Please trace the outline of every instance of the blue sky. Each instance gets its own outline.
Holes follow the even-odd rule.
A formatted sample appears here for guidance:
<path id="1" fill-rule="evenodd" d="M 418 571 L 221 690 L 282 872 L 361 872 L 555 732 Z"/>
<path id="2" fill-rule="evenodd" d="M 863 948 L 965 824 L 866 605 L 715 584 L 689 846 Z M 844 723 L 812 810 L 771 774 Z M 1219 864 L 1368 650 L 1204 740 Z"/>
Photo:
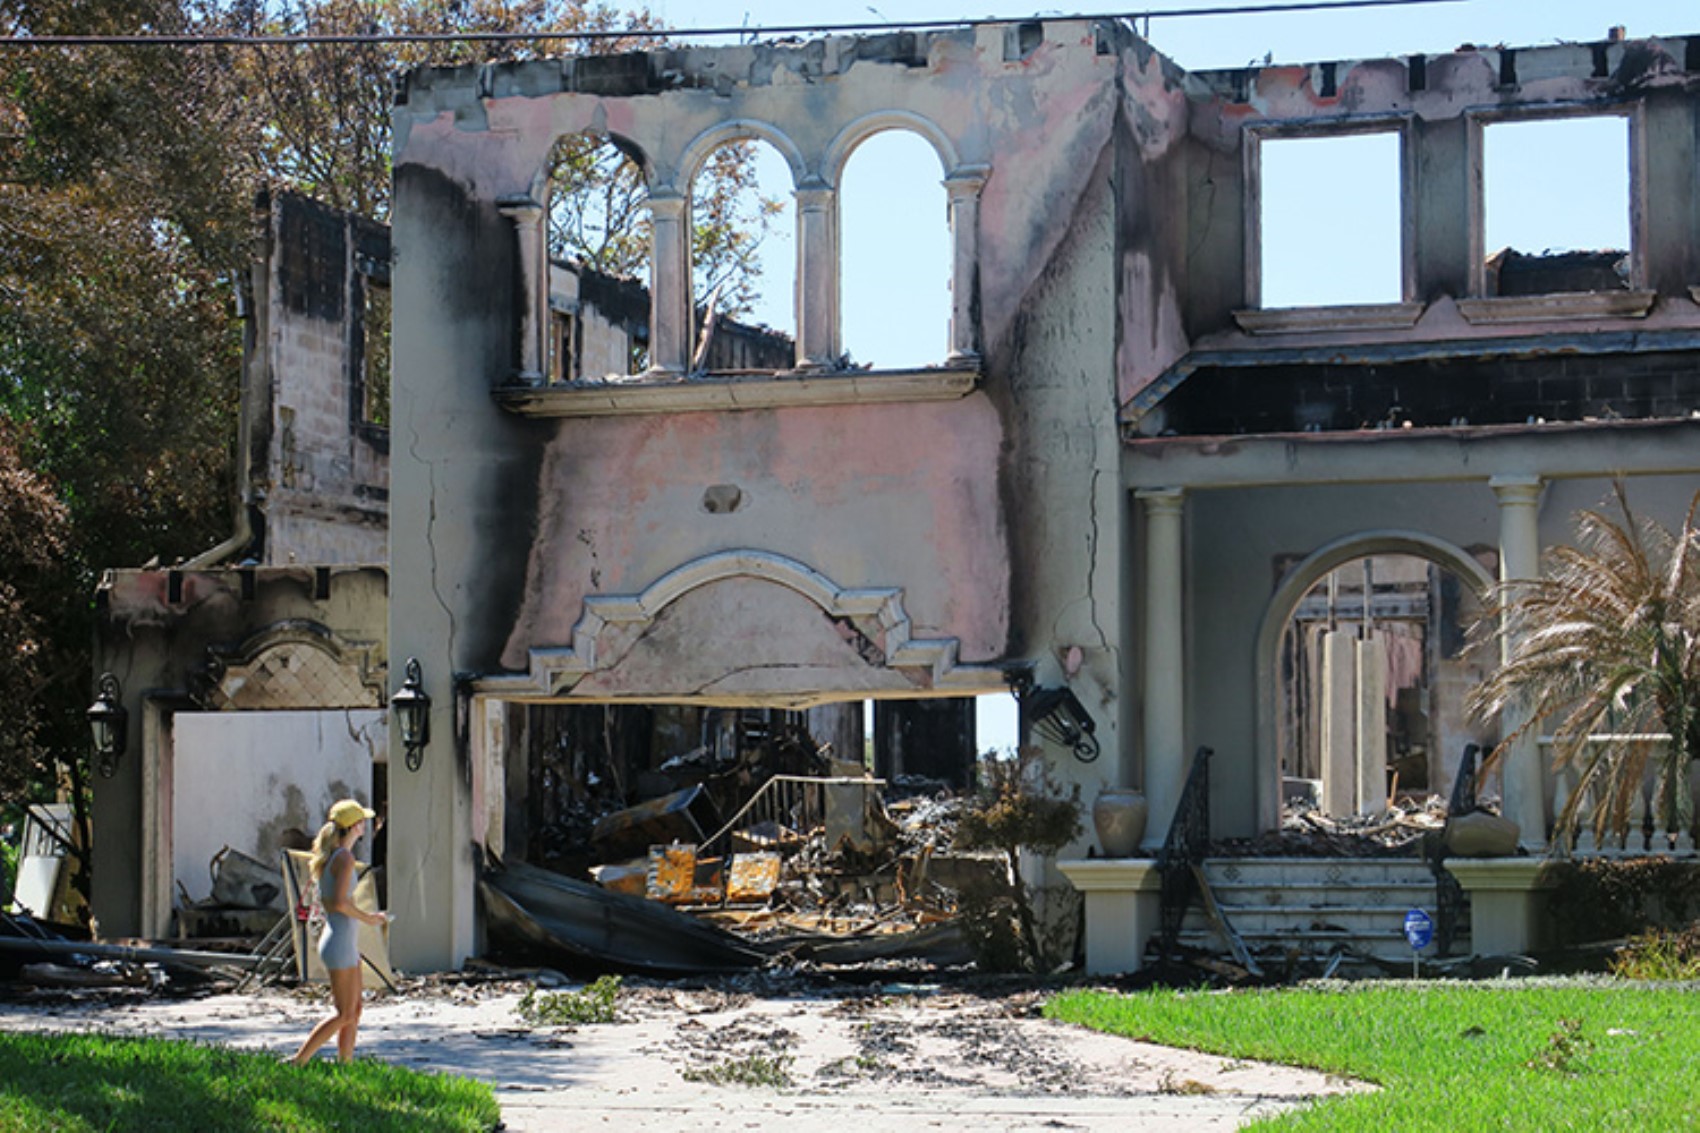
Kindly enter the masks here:
<path id="1" fill-rule="evenodd" d="M 1630 37 L 1700 33 L 1700 5 L 1690 0 L 1542 0 L 1462 0 L 1394 8 L 1151 19 L 1148 37 L 1157 48 L 1188 69 L 1241 67 L 1256 62 L 1305 62 L 1448 52 L 1465 43 L 1522 47 L 1603 40 L 1611 27 L 1622 25 Z M 930 148 L 895 133 L 875 136 L 851 161 L 842 190 L 844 342 L 856 360 L 884 367 L 937 361 L 945 354 L 948 254 L 943 198 Z M 1624 247 L 1627 241 L 1626 136 L 1621 119 L 1491 128 L 1487 140 L 1487 247 L 1515 246 L 1523 250 Z M 1273 245 L 1266 254 L 1264 303 L 1269 306 L 1398 299 L 1396 219 L 1385 193 L 1366 191 L 1363 215 L 1342 216 L 1336 196 L 1329 216 L 1305 215 L 1303 184 L 1340 176 L 1313 162 L 1351 162 L 1368 184 L 1396 187 L 1397 149 L 1370 135 L 1319 158 L 1294 142 L 1291 153 L 1265 153 L 1266 241 L 1281 233 L 1308 252 L 1289 256 Z M 1033 9 L 981 0 L 881 0 L 649 0 L 649 10 L 673 29 L 786 26 L 807 19 L 832 23 L 990 17 L 1007 18 L 1124 12 L 1133 5 Z M 791 217 L 787 214 L 765 251 L 774 284 L 754 318 L 790 330 Z M 981 747 L 1012 744 L 1015 715 L 1007 697 L 982 698 Z M 790 181 L 775 158 L 762 166 L 763 186 L 771 196 L 787 194 Z M 1348 248 L 1362 275 L 1340 278 L 1341 256 L 1317 255 L 1318 244 Z M 1328 263 L 1331 278 L 1307 279 L 1295 264 Z M 1145 6 L 1154 13 L 1206 5 L 1161 0 Z M 912 270 L 893 274 L 889 249 L 900 249 Z"/>
<path id="2" fill-rule="evenodd" d="M 1518 0 L 1455 0 L 1407 7 L 1223 16 L 1155 16 L 1148 25 L 1151 42 L 1184 66 L 1195 69 L 1243 66 L 1254 61 L 1299 62 L 1449 51 L 1464 43 L 1528 46 L 1603 39 L 1612 25 L 1623 25 L 1630 36 L 1700 32 L 1700 5 L 1669 0 L 1553 0 L 1537 5 Z M 943 196 L 930 150 L 912 136 L 894 132 L 878 135 L 854 155 L 842 187 L 843 341 L 855 360 L 882 368 L 938 361 L 945 351 L 948 255 Z M 1398 299 L 1397 210 L 1390 195 L 1372 187 L 1397 185 L 1397 148 L 1386 135 L 1323 142 L 1284 141 L 1267 152 L 1265 306 Z M 1525 250 L 1622 247 L 1627 243 L 1626 134 L 1622 119 L 1490 128 L 1488 142 L 1488 250 L 1510 245 Z M 871 4 L 842 0 L 650 0 L 651 12 L 681 33 L 704 27 L 785 27 L 805 18 L 831 23 L 983 16 L 1005 18 L 1116 11 L 1100 4 L 1077 9 L 1033 9 L 923 0 Z M 763 251 L 769 285 L 754 320 L 791 331 L 792 215 L 780 217 Z M 1366 185 L 1355 213 L 1336 195 L 1320 213 L 1306 184 L 1343 182 L 1349 176 Z M 761 182 L 769 196 L 788 198 L 790 181 L 776 154 L 762 153 Z M 1169 1 L 1150 5 L 1153 13 L 1202 6 Z M 1329 275 L 1306 279 L 1301 264 L 1326 264 Z M 911 269 L 896 276 L 888 268 L 898 254 Z M 737 38 L 722 36 L 704 42 L 733 43 Z"/>

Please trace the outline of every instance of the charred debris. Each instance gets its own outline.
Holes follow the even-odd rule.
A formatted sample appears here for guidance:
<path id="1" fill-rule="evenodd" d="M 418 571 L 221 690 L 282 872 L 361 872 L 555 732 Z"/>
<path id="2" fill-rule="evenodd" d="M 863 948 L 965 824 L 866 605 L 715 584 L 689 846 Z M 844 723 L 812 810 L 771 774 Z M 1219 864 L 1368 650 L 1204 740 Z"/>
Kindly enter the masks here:
<path id="1" fill-rule="evenodd" d="M 964 964 L 975 958 L 958 923 L 958 894 L 966 885 L 1007 883 L 1001 859 L 955 849 L 957 820 L 972 803 L 975 774 L 971 701 L 876 711 L 872 761 L 850 746 L 862 741 L 861 705 L 809 712 L 764 709 L 592 706 L 553 709 L 541 723 L 551 738 L 533 749 L 522 799 L 510 788 L 505 861 L 490 854 L 480 882 L 488 941 L 495 956 L 575 970 L 634 970 L 656 975 L 738 970 L 782 962 L 835 966 L 904 960 L 938 968 Z"/>

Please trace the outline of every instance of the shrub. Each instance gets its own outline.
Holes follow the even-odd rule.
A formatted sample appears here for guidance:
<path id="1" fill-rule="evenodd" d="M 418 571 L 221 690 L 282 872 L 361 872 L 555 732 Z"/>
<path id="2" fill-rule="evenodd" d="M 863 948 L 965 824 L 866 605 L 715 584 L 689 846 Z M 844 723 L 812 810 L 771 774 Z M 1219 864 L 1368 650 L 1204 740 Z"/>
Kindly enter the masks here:
<path id="1" fill-rule="evenodd" d="M 1590 859 L 1552 864 L 1558 883 L 1548 904 L 1562 940 L 1570 944 L 1618 939 L 1659 929 L 1679 928 L 1700 918 L 1700 863 L 1658 857 L 1618 859 Z"/>
<path id="2" fill-rule="evenodd" d="M 606 975 L 578 991 L 540 994 L 535 988 L 528 990 L 514 1009 L 524 1021 L 534 1026 L 566 1026 L 611 1023 L 617 1020 L 621 980 L 620 976 Z"/>
<path id="3" fill-rule="evenodd" d="M 1025 755 L 1020 760 L 983 763 L 986 779 L 973 807 L 962 815 L 956 835 L 957 845 L 966 849 L 992 849 L 1002 852 L 1008 868 L 1008 883 L 1003 892 L 964 892 L 965 929 L 982 967 L 992 970 L 1048 971 L 1066 957 L 1057 957 L 1040 930 L 1028 884 L 1021 874 L 1020 855 L 1023 848 L 1043 854 L 1053 853 L 1083 832 L 1078 786 L 1065 798 L 1037 759 Z M 1016 931 L 1014 943 L 1008 940 L 1010 926 Z"/>
<path id="4" fill-rule="evenodd" d="M 1611 965 L 1613 974 L 1625 979 L 1653 981 L 1684 981 L 1700 979 L 1700 924 L 1693 924 L 1679 931 L 1653 932 L 1631 938 L 1614 956 Z"/>

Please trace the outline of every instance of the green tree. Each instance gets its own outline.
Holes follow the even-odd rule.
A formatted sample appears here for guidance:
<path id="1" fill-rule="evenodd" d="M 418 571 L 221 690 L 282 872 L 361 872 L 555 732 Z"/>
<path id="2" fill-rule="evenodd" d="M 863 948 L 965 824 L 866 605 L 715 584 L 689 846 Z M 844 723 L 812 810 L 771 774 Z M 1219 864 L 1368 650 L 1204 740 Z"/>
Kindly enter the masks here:
<path id="1" fill-rule="evenodd" d="M 1633 513 L 1622 483 L 1614 490 L 1615 514 L 1589 509 L 1577 514 L 1577 546 L 1561 546 L 1549 552 L 1547 573 L 1538 580 L 1506 584 L 1475 630 L 1477 644 L 1508 647 L 1505 661 L 1470 695 L 1469 708 L 1478 719 L 1489 720 L 1516 706 L 1528 712 L 1528 723 L 1501 742 L 1495 756 L 1532 729 L 1552 727 L 1554 766 L 1574 768 L 1579 785 L 1557 819 L 1558 842 L 1565 845 L 1586 818 L 1598 837 L 1626 834 L 1647 779 L 1652 778 L 1654 816 L 1665 831 L 1694 827 L 1694 808 L 1687 781 L 1690 762 L 1700 757 L 1700 530 L 1696 526 L 1700 495 L 1696 495 L 1678 533 Z M 1666 733 L 1668 743 L 1596 738 L 1652 734 Z"/>
<path id="2" fill-rule="evenodd" d="M 241 0 L 217 20 L 231 33 L 254 35 L 473 35 L 491 33 L 535 35 L 537 39 L 313 44 L 241 52 L 231 70 L 236 92 L 254 108 L 251 145 L 254 175 L 288 185 L 332 206 L 381 220 L 388 216 L 390 180 L 390 106 L 396 75 L 420 65 L 448 66 L 592 51 L 602 53 L 628 51 L 655 43 L 650 17 L 580 0 L 333 0 Z M 634 28 L 635 35 L 592 40 L 561 38 L 562 33 L 619 31 Z"/>
<path id="3" fill-rule="evenodd" d="M 390 174 L 389 104 L 395 74 L 420 64 L 451 65 L 585 52 L 604 54 L 661 46 L 658 27 L 649 16 L 574 0 L 475 0 L 447 5 L 426 0 L 286 0 L 281 5 L 244 0 L 223 17 L 230 32 L 271 36 L 308 34 L 467 35 L 493 32 L 534 35 L 535 39 L 386 44 L 323 44 L 241 53 L 233 58 L 237 97 L 260 110 L 251 125 L 255 176 L 289 185 L 334 206 L 382 220 L 388 215 Z M 650 235 L 645 177 L 638 164 L 603 137 L 577 134 L 558 144 L 550 172 L 550 254 L 574 259 L 604 273 L 628 279 L 646 275 Z M 720 310 L 735 315 L 748 311 L 759 291 L 759 248 L 782 204 L 756 190 L 753 142 L 735 142 L 716 150 L 693 190 L 693 276 L 699 305 L 718 288 Z M 588 41 L 549 37 L 572 32 L 626 32 Z"/>
<path id="4" fill-rule="evenodd" d="M 52 774 L 38 762 L 45 747 L 43 736 L 52 726 L 41 691 L 60 680 L 77 662 L 49 635 L 49 610 L 65 600 L 63 577 L 58 569 L 67 544 L 68 512 L 48 478 L 29 469 L 19 443 L 18 428 L 0 418 L 0 560 L 8 564 L 0 579 L 0 702 L 10 706 L 0 717 L 0 799 L 20 799 L 33 781 Z"/>
<path id="5" fill-rule="evenodd" d="M 31 642 L 24 656 L 8 649 L 7 713 L 0 727 L 0 781 L 9 798 L 50 796 L 66 767 L 82 820 L 80 783 L 88 745 L 83 713 L 89 701 L 94 587 L 100 569 L 185 556 L 206 547 L 227 522 L 239 333 L 233 317 L 233 275 L 247 257 L 249 185 L 230 159 L 241 116 L 222 86 L 224 59 L 215 52 L 161 52 L 137 48 L 85 47 L 7 52 L 0 56 L 0 419 L 10 460 L 38 477 L 30 486 L 54 493 L 60 517 L 51 532 L 52 571 L 11 574 L 8 645 Z M 5 32 L 35 34 L 194 30 L 194 15 L 174 0 L 7 0 L 0 12 Z"/>
<path id="6" fill-rule="evenodd" d="M 637 27 L 638 35 L 595 42 L 594 50 L 626 50 L 654 43 L 647 18 L 576 0 L 0 0 L 0 32 L 13 35 L 153 33 L 410 33 L 535 32 L 539 38 L 517 42 L 364 43 L 263 48 L 44 47 L 0 53 L 0 416 L 22 467 L 40 471 L 66 510 L 57 568 L 64 588 L 19 591 L 35 639 L 52 643 L 64 656 L 30 684 L 29 728 L 7 726 L 4 760 L 45 787 L 54 758 L 76 767 L 87 751 L 82 713 L 88 702 L 93 589 L 101 569 L 183 560 L 219 542 L 230 523 L 242 330 L 235 309 L 254 240 L 253 193 L 261 183 L 298 189 L 338 207 L 385 219 L 390 202 L 389 106 L 395 72 L 420 63 L 453 64 L 566 52 L 583 46 L 547 34 L 593 28 Z M 617 244 L 638 251 L 608 270 L 629 272 L 648 244 L 641 207 L 622 216 Z"/>

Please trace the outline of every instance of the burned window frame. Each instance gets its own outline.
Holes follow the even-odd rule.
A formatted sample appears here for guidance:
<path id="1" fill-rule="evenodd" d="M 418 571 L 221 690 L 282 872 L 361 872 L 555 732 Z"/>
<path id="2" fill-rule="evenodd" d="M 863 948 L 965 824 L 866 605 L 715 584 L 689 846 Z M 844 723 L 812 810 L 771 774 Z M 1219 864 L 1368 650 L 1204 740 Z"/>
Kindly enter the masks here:
<path id="1" fill-rule="evenodd" d="M 548 311 L 549 340 L 548 381 L 554 385 L 568 384 L 583 379 L 582 347 L 583 343 L 582 307 L 579 301 L 565 301 L 551 296 Z"/>
<path id="2" fill-rule="evenodd" d="M 373 390 L 367 374 L 370 300 L 375 290 L 390 293 L 392 268 L 390 236 L 387 229 L 375 223 L 351 217 L 352 237 L 350 246 L 347 359 L 348 363 L 350 424 L 356 435 L 382 452 L 388 451 L 390 429 L 387 418 L 391 400 L 388 387 L 393 381 L 393 340 L 388 351 L 389 366 L 383 400 L 385 420 L 379 421 L 373 411 Z"/>
<path id="3" fill-rule="evenodd" d="M 1645 177 L 1647 136 L 1644 100 L 1613 104 L 1589 103 L 1554 103 L 1473 109 L 1465 112 L 1467 157 L 1470 186 L 1468 227 L 1469 237 L 1469 297 L 1479 299 L 1502 298 L 1488 288 L 1487 256 L 1486 129 L 1494 124 L 1560 121 L 1587 118 L 1623 118 L 1626 124 L 1627 142 L 1626 194 L 1628 202 L 1629 265 L 1628 289 L 1639 290 L 1647 288 L 1646 250 L 1648 239 Z M 1552 292 L 1556 295 L 1591 295 L 1599 292 Z"/>
<path id="4" fill-rule="evenodd" d="M 1412 135 L 1415 117 L 1409 113 L 1368 115 L 1346 119 L 1310 120 L 1265 120 L 1246 123 L 1242 128 L 1242 181 L 1244 188 L 1244 257 L 1243 266 L 1245 307 L 1255 310 L 1264 309 L 1262 256 L 1264 234 L 1262 148 L 1265 142 L 1288 140 L 1324 140 L 1378 134 L 1394 134 L 1398 144 L 1399 222 L 1399 298 L 1393 301 L 1372 300 L 1362 303 L 1324 304 L 1292 309 L 1327 309 L 1331 307 L 1388 306 L 1413 302 L 1419 290 L 1416 273 L 1416 165 Z"/>

